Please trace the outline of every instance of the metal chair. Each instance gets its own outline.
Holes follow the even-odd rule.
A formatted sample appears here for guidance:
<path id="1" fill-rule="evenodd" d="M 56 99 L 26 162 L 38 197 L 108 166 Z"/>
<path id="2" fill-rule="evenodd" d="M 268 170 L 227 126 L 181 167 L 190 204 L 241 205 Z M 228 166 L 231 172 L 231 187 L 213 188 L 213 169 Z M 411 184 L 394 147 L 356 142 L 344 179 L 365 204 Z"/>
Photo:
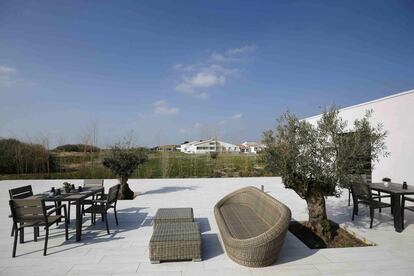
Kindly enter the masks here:
<path id="1" fill-rule="evenodd" d="M 9 201 L 11 211 L 13 220 L 14 236 L 14 240 L 12 257 L 16 257 L 16 251 L 18 235 L 19 231 L 27 227 L 34 227 L 34 240 L 36 243 L 40 226 L 44 226 L 46 231 L 43 255 L 45 256 L 47 252 L 47 246 L 49 234 L 49 227 L 63 218 L 65 219 L 65 235 L 66 241 L 68 238 L 68 226 L 66 214 L 66 205 L 61 205 L 52 209 L 48 211 L 46 207 L 44 199 L 14 199 Z M 63 207 L 64 215 L 50 215 Z"/>
<path id="2" fill-rule="evenodd" d="M 114 209 L 114 213 L 116 222 L 116 225 L 118 225 L 118 220 L 117 215 L 116 208 L 118 193 L 120 188 L 120 184 L 117 184 L 109 189 L 107 198 L 104 200 L 93 200 L 93 204 L 82 212 L 85 213 L 90 213 L 91 215 L 91 220 L 92 224 L 95 224 L 96 218 L 96 214 L 100 214 L 105 222 L 106 224 L 107 233 L 110 234 L 107 216 L 107 211 L 112 208 Z"/>
<path id="3" fill-rule="evenodd" d="M 84 179 L 84 183 L 83 186 L 84 188 L 93 187 L 103 187 L 104 183 L 104 180 L 102 179 Z M 82 202 L 82 211 L 83 213 L 85 203 L 86 204 L 90 205 L 92 204 L 91 200 L 90 200 L 87 199 Z M 77 204 L 74 202 L 69 202 L 68 209 L 68 218 L 70 224 L 70 206 Z M 93 197 L 92 195 L 92 200 L 96 199 L 95 198 L 95 194 Z"/>
<path id="4" fill-rule="evenodd" d="M 405 206 L 407 200 L 409 202 L 414 202 L 414 198 L 406 196 L 402 196 L 401 207 L 401 214 L 403 226 L 403 228 L 405 228 L 404 223 L 404 214 L 405 210 L 413 211 L 414 213 L 414 207 L 413 205 L 409 206 Z"/>
<path id="5" fill-rule="evenodd" d="M 23 199 L 28 197 L 33 196 L 33 192 L 32 187 L 31 185 L 21 186 L 23 187 L 14 188 L 9 190 L 9 194 L 10 200 L 17 199 Z M 56 204 L 52 205 L 46 205 L 46 209 L 50 209 L 56 207 Z M 23 231 L 22 230 L 20 240 L 21 238 L 21 243 L 23 243 L 24 239 Z M 11 232 L 11 236 L 15 235 L 14 234 L 14 226 L 13 224 Z M 8 216 L 11 217 L 11 216 L 12 215 Z"/>
<path id="6" fill-rule="evenodd" d="M 371 190 L 367 184 L 367 183 L 361 181 L 360 183 L 355 183 L 351 185 L 351 192 L 353 200 L 352 222 L 354 220 L 354 216 L 358 214 L 358 204 L 363 204 L 369 206 L 370 212 L 370 227 L 371 229 L 373 224 L 374 210 L 377 209 L 385 208 L 389 207 L 392 208 L 392 205 L 384 202 L 380 202 L 380 198 L 389 197 L 391 196 L 373 196 Z"/>

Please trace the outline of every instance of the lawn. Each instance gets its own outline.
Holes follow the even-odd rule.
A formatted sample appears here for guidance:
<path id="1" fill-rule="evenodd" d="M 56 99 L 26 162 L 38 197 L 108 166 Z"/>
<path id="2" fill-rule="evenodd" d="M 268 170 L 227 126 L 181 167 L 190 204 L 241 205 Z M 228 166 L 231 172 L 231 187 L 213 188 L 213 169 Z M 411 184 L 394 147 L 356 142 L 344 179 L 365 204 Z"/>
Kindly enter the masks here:
<path id="1" fill-rule="evenodd" d="M 201 177 L 205 178 L 210 177 L 238 177 L 261 176 L 266 175 L 262 167 L 259 163 L 259 155 L 231 154 L 221 154 L 214 158 L 209 155 L 190 155 L 178 152 L 150 152 L 148 161 L 140 167 L 132 174 L 131 178 L 194 178 Z M 71 179 L 94 178 L 115 178 L 115 176 L 107 169 L 102 166 L 102 160 L 105 155 L 105 151 L 93 153 L 71 152 L 55 152 L 54 154 L 58 161 L 59 167 L 57 172 L 33 174 L 17 174 L 1 175 L 0 179 Z"/>

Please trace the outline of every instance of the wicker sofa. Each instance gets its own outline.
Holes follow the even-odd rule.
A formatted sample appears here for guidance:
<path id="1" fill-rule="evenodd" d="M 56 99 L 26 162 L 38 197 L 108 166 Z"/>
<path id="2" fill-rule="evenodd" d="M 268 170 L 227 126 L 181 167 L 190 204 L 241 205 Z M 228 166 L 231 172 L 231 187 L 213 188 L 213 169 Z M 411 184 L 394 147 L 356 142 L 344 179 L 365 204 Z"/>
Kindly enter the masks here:
<path id="1" fill-rule="evenodd" d="M 226 196 L 217 203 L 214 208 L 214 213 L 224 246 L 229 257 L 236 262 L 242 265 L 252 267 L 261 267 L 270 265 L 276 261 L 284 241 L 291 217 L 291 212 L 289 208 L 274 198 L 254 187 L 246 187 L 233 192 Z"/>

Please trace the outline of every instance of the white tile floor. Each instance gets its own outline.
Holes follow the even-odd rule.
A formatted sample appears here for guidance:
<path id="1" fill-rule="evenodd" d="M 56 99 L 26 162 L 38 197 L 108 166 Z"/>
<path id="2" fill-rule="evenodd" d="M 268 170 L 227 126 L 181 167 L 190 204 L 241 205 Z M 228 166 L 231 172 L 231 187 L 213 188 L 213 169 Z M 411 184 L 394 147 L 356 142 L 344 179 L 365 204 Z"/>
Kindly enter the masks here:
<path id="1" fill-rule="evenodd" d="M 232 262 L 226 255 L 221 245 L 217 227 L 213 213 L 213 206 L 224 195 L 238 188 L 250 185 L 258 187 L 265 184 L 265 190 L 291 208 L 294 219 L 303 220 L 307 218 L 306 204 L 292 191 L 284 188 L 279 178 L 225 178 L 220 179 L 187 179 L 129 180 L 133 190 L 141 192 L 140 196 L 131 201 L 119 201 L 118 205 L 120 226 L 116 227 L 113 216 L 109 215 L 111 235 L 107 235 L 103 224 L 99 221 L 96 226 L 91 226 L 89 218 L 85 216 L 82 242 L 74 242 L 74 225 L 72 221 L 69 241 L 64 241 L 64 227 L 52 227 L 47 257 L 42 257 L 43 235 L 37 243 L 32 241 L 32 231 L 26 231 L 26 243 L 18 245 L 16 258 L 11 258 L 12 242 L 10 235 L 11 221 L 7 219 L 9 213 L 8 200 L 8 188 L 31 184 L 35 192 L 43 192 L 52 186 L 59 187 L 64 180 L 0 181 L 0 214 L 3 218 L 4 223 L 0 225 L 0 275 L 166 275 L 170 276 L 181 275 L 314 275 L 414 275 L 414 214 L 407 212 L 406 219 L 406 229 L 401 233 L 394 232 L 392 218 L 387 209 L 381 214 L 375 213 L 374 229 L 368 229 L 369 218 L 367 210 L 363 207 L 354 223 L 350 219 L 351 207 L 347 206 L 347 193 L 341 198 L 329 198 L 327 202 L 329 217 L 333 220 L 343 224 L 358 234 L 378 244 L 374 247 L 335 249 L 311 250 L 289 233 L 277 263 L 267 268 L 246 268 Z M 152 232 L 151 219 L 159 207 L 188 207 L 193 207 L 196 219 L 201 225 L 203 244 L 203 262 L 176 262 L 156 264 L 150 264 L 148 256 L 148 243 Z M 116 180 L 105 180 L 106 188 L 116 183 Z M 82 185 L 82 180 L 69 180 L 77 185 Z"/>

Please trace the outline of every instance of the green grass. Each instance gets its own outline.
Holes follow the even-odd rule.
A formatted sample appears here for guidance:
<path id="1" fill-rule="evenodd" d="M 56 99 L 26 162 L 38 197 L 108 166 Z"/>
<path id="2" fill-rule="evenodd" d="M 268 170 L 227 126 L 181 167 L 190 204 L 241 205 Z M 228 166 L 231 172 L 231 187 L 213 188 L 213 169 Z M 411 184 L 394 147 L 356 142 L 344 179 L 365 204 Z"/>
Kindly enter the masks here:
<path id="1" fill-rule="evenodd" d="M 140 167 L 132 174 L 130 178 L 196 178 L 219 177 L 237 177 L 264 176 L 266 175 L 258 160 L 258 155 L 228 154 L 221 154 L 215 159 L 211 158 L 210 155 L 189 155 L 177 152 L 154 152 L 149 154 L 149 160 Z M 27 174 L 1 175 L 0 179 L 73 179 L 96 178 L 116 178 L 108 169 L 103 167 L 101 163 L 104 153 L 97 153 L 82 155 L 73 155 L 65 153 L 58 156 L 59 160 L 62 165 L 61 171 L 48 174 Z"/>

